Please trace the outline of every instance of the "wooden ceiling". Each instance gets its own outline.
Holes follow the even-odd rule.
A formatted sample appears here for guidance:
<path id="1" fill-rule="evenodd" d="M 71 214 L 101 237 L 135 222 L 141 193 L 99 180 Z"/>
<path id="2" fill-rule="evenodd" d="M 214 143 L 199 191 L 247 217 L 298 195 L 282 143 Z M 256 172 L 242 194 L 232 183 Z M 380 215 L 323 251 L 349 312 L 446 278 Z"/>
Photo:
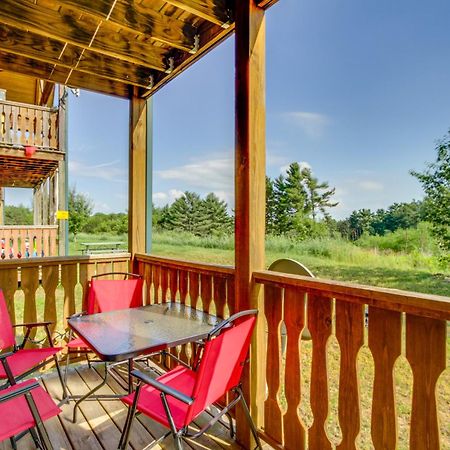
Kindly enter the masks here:
<path id="1" fill-rule="evenodd" d="M 234 0 L 0 0 L 0 69 L 66 85 L 129 98 L 131 91 L 145 97 L 154 92 L 234 31 Z M 271 6 L 275 0 L 259 0 L 261 7 Z"/>

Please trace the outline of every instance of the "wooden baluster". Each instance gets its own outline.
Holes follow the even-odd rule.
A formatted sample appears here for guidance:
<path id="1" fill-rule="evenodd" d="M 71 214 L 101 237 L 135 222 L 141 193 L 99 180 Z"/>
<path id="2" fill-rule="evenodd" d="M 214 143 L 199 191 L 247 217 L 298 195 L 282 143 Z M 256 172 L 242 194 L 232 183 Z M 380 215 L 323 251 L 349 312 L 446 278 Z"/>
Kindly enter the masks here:
<path id="1" fill-rule="evenodd" d="M 415 450 L 440 449 L 440 444 L 436 400 L 436 384 L 440 375 L 446 369 L 446 335 L 447 325 L 446 321 L 406 314 L 406 356 L 411 366 L 413 374 L 413 392 L 410 431 L 410 448 Z"/>
<path id="2" fill-rule="evenodd" d="M 393 373 L 395 362 L 401 353 L 401 313 L 370 307 L 369 312 L 369 347 L 373 356 L 375 371 L 372 404 L 371 433 L 375 449 L 396 449 L 398 436 Z"/>
<path id="3" fill-rule="evenodd" d="M 127 261 L 116 261 L 112 260 L 112 271 L 115 272 L 129 272 L 129 262 Z"/>
<path id="4" fill-rule="evenodd" d="M 216 315 L 219 317 L 224 318 L 225 314 L 225 308 L 227 299 L 226 298 L 226 279 L 221 276 L 215 276 L 213 281 L 214 291 L 214 302 L 216 309 Z"/>
<path id="5" fill-rule="evenodd" d="M 43 112 L 41 111 L 37 111 L 36 113 L 35 128 L 35 145 L 38 146 L 43 146 Z"/>
<path id="6" fill-rule="evenodd" d="M 341 443 L 335 448 L 340 449 L 352 449 L 356 450 L 356 439 L 359 433 L 360 423 L 359 384 L 357 370 L 357 355 L 364 342 L 364 306 L 343 301 L 336 301 L 336 337 L 339 343 L 341 352 L 339 395 L 339 420 L 343 437 Z"/>
<path id="7" fill-rule="evenodd" d="M 19 109 L 16 107 L 12 107 L 11 110 L 11 118 L 12 138 L 11 143 L 14 144 L 19 144 L 18 135 L 18 126 L 19 128 L 18 121 L 19 121 L 18 117 Z"/>
<path id="8" fill-rule="evenodd" d="M 161 303 L 165 303 L 167 302 L 167 298 L 169 282 L 169 270 L 165 267 L 161 266 L 160 268 L 161 288 Z"/>
<path id="9" fill-rule="evenodd" d="M 169 300 L 172 302 L 175 302 L 177 297 L 178 291 L 178 273 L 177 269 L 169 269 L 169 284 L 170 296 Z"/>
<path id="10" fill-rule="evenodd" d="M 15 293 L 18 288 L 18 268 L 5 269 L 1 268 L 0 273 L 0 288 L 2 289 L 10 317 L 12 323 L 15 324 L 16 323 L 15 312 L 14 297 Z"/>
<path id="11" fill-rule="evenodd" d="M 19 118 L 18 125 L 18 129 L 20 133 L 20 135 L 18 135 L 19 143 L 22 145 L 26 145 L 26 133 L 25 135 L 26 122 L 27 108 L 21 107 L 20 106 L 19 111 L 18 120 Z"/>
<path id="12" fill-rule="evenodd" d="M 152 265 L 148 263 L 143 263 L 143 271 L 139 272 L 143 275 L 143 278 L 145 282 L 145 289 L 146 289 L 145 293 L 146 297 L 145 300 L 145 304 L 152 304 L 152 297 L 151 293 L 152 285 L 153 280 L 152 279 L 153 270 L 152 269 Z"/>
<path id="13" fill-rule="evenodd" d="M 87 312 L 88 308 L 88 297 L 89 283 L 96 270 L 95 263 L 91 263 L 87 262 L 88 263 L 80 263 L 79 272 L 79 280 L 82 287 L 82 297 L 81 312 Z"/>
<path id="14" fill-rule="evenodd" d="M 48 228 L 44 228 L 42 231 L 43 237 L 43 247 L 42 247 L 44 254 L 44 256 L 50 256 L 50 244 L 49 246 L 50 231 Z"/>
<path id="15" fill-rule="evenodd" d="M 284 434 L 284 446 L 286 450 L 303 450 L 305 447 L 305 428 L 300 419 L 298 412 L 301 396 L 300 348 L 301 342 L 300 337 L 305 325 L 305 293 L 293 287 L 286 287 L 284 297 L 284 321 L 286 326 L 287 344 L 286 350 L 285 387 L 285 393 L 287 404 L 287 411 L 283 418 Z"/>
<path id="16" fill-rule="evenodd" d="M 5 113 L 4 108 L 6 106 L 2 103 L 0 103 L 0 142 L 3 143 L 6 141 L 6 137 L 5 118 Z"/>
<path id="17" fill-rule="evenodd" d="M 152 268 L 152 276 L 154 287 L 154 296 L 153 303 L 161 303 L 161 299 L 159 291 L 160 290 L 161 280 L 161 266 L 157 264 L 154 264 Z"/>
<path id="18" fill-rule="evenodd" d="M 283 442 L 283 431 L 282 412 L 277 397 L 280 386 L 280 371 L 281 359 L 280 336 L 280 328 L 282 317 L 282 288 L 268 285 L 264 289 L 264 310 L 267 323 L 268 334 L 267 341 L 267 355 L 266 378 L 268 394 L 264 404 L 264 430 L 267 435 L 281 445 Z"/>
<path id="19" fill-rule="evenodd" d="M 96 266 L 96 274 L 99 275 L 113 272 L 112 261 L 108 261 L 110 262 L 98 262 Z M 101 279 L 112 279 L 112 275 L 107 275 L 109 276 L 101 277 Z"/>
<path id="20" fill-rule="evenodd" d="M 50 115 L 48 111 L 42 111 L 42 126 L 43 138 L 42 145 L 47 148 L 50 147 L 49 134 L 49 115 Z"/>
<path id="21" fill-rule="evenodd" d="M 61 283 L 64 289 L 64 328 L 67 329 L 67 318 L 75 313 L 76 309 L 75 300 L 75 287 L 77 283 L 77 264 L 65 264 L 61 266 Z"/>
<path id="22" fill-rule="evenodd" d="M 185 269 L 180 269 L 178 274 L 179 284 L 180 304 L 186 304 L 186 301 L 188 293 L 188 273 Z M 179 356 L 181 360 L 188 364 L 189 358 L 188 345 L 183 345 Z"/>
<path id="23" fill-rule="evenodd" d="M 212 279 L 211 275 L 207 274 L 201 274 L 200 277 L 201 284 L 200 287 L 202 304 L 203 308 L 203 312 L 209 313 L 210 309 L 210 305 L 212 300 Z"/>
<path id="24" fill-rule="evenodd" d="M 42 284 L 45 294 L 45 298 L 44 321 L 51 321 L 50 329 L 53 334 L 57 327 L 58 314 L 56 304 L 56 291 L 59 281 L 59 265 L 52 265 L 50 266 L 42 266 Z"/>
<path id="25" fill-rule="evenodd" d="M 310 403 L 314 421 L 308 433 L 309 448 L 313 450 L 324 450 L 332 448 L 325 431 L 325 424 L 328 414 L 328 384 L 327 361 L 327 343 L 332 331 L 332 306 L 331 299 L 310 294 L 308 298 L 308 327 L 311 333 L 313 350 L 311 373 Z"/>
<path id="26" fill-rule="evenodd" d="M 180 303 L 182 304 L 186 304 L 186 301 L 188 293 L 188 272 L 184 269 L 180 269 L 178 274 L 179 280 L 179 285 Z"/>
<path id="27" fill-rule="evenodd" d="M 190 306 L 195 309 L 197 308 L 197 304 L 199 295 L 199 274 L 195 272 L 189 272 L 189 288 Z"/>
<path id="28" fill-rule="evenodd" d="M 12 144 L 11 133 L 11 116 L 12 112 L 11 107 L 10 105 L 4 105 L 4 111 L 5 117 L 4 115 L 5 124 L 4 122 L 5 134 L 4 141 L 5 143 Z"/>
<path id="29" fill-rule="evenodd" d="M 36 292 L 39 286 L 39 267 L 25 267 L 21 269 L 21 286 L 24 292 L 25 299 L 24 306 L 24 323 L 36 322 L 37 320 L 36 296 Z M 31 330 L 30 337 L 32 340 L 36 335 L 37 329 L 35 328 Z"/>
<path id="30" fill-rule="evenodd" d="M 57 138 L 58 134 L 57 127 L 58 112 L 51 112 L 50 115 L 50 135 L 49 146 L 52 148 L 56 149 L 58 145 Z"/>
<path id="31" fill-rule="evenodd" d="M 236 312 L 235 297 L 235 279 L 234 274 L 227 279 L 227 301 L 230 315 L 234 314 Z"/>

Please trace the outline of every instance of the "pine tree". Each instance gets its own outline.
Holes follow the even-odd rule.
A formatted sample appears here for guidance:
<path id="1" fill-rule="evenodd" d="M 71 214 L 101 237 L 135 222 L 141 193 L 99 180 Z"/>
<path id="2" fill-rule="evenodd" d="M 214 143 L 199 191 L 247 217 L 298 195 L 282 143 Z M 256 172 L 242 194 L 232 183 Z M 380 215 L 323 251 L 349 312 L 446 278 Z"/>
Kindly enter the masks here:
<path id="1" fill-rule="evenodd" d="M 271 234 L 276 233 L 276 201 L 275 197 L 274 184 L 270 177 L 266 176 L 266 233 Z"/>
<path id="2" fill-rule="evenodd" d="M 213 234 L 218 235 L 228 233 L 231 231 L 232 225 L 232 220 L 227 211 L 227 206 L 226 202 L 221 200 L 213 193 L 209 193 L 203 201 L 199 204 L 200 211 L 198 227 L 198 234 L 204 235 Z"/>
<path id="3" fill-rule="evenodd" d="M 281 175 L 275 179 L 273 183 L 274 199 L 274 214 L 273 231 L 277 234 L 282 234 L 291 231 L 293 227 L 292 213 L 292 209 L 290 205 L 290 199 L 286 187 L 285 179 L 283 175 Z"/>
<path id="4" fill-rule="evenodd" d="M 169 218 L 168 220 L 170 228 L 176 230 L 199 234 L 198 224 L 201 217 L 201 201 L 200 197 L 197 193 L 186 191 L 182 196 L 173 202 L 169 209 Z"/>

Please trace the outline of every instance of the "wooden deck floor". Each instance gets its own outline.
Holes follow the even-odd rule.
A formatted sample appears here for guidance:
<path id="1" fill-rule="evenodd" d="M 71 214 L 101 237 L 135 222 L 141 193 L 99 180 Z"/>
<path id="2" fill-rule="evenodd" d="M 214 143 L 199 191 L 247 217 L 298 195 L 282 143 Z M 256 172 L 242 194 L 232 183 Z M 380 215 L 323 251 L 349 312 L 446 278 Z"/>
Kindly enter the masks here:
<path id="1" fill-rule="evenodd" d="M 126 417 L 126 408 L 120 400 L 105 400 L 101 401 L 86 401 L 82 403 L 77 419 L 77 423 L 72 422 L 73 402 L 62 407 L 62 413 L 57 417 L 45 422 L 51 441 L 55 449 L 74 450 L 112 450 L 117 448 L 121 433 Z M 229 430 L 224 426 L 218 423 L 212 427 L 204 437 L 195 441 L 190 440 L 185 443 L 186 450 L 212 449 L 217 450 L 238 450 L 242 448 L 230 438 Z M 86 365 L 82 365 L 70 370 L 68 378 L 68 387 L 71 394 L 83 394 L 101 381 L 100 375 L 102 364 L 90 369 Z M 164 428 L 141 414 L 134 423 L 131 434 L 130 443 L 132 449 L 144 449 L 155 437 L 159 437 L 164 432 Z M 61 398 L 61 387 L 58 379 L 54 374 L 44 376 L 42 380 L 43 384 L 55 400 Z M 117 381 L 110 376 L 108 385 L 99 390 L 99 394 L 123 393 L 125 384 Z M 29 434 L 18 441 L 18 450 L 31 449 L 35 448 L 32 440 Z M 175 449 L 170 436 L 159 446 L 153 447 L 157 449 Z M 200 426 L 208 421 L 210 416 L 204 414 L 195 423 Z M 11 449 L 10 442 L 0 442 L 0 450 Z"/>

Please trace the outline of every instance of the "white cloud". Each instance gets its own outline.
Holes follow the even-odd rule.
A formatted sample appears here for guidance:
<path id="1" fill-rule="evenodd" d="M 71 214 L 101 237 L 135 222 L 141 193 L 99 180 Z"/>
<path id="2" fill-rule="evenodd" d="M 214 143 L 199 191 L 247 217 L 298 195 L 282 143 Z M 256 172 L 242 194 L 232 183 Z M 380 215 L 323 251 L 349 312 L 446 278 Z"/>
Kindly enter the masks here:
<path id="1" fill-rule="evenodd" d="M 69 170 L 71 174 L 80 177 L 93 178 L 122 183 L 127 182 L 127 172 L 123 168 L 120 161 L 116 160 L 100 164 L 90 165 L 80 161 L 70 160 L 69 163 Z"/>
<path id="2" fill-rule="evenodd" d="M 164 180 L 169 180 L 175 182 L 180 182 L 183 186 L 187 186 L 185 190 L 196 189 L 206 192 L 214 192 L 218 191 L 229 192 L 233 190 L 234 160 L 230 157 L 217 157 L 219 158 L 199 161 L 165 170 L 156 171 L 157 176 Z"/>
<path id="3" fill-rule="evenodd" d="M 152 195 L 153 201 L 157 207 L 161 207 L 171 203 L 175 200 L 183 195 L 183 191 L 182 191 L 175 189 L 171 189 L 167 192 L 157 192 Z"/>
<path id="4" fill-rule="evenodd" d="M 301 128 L 305 133 L 309 137 L 314 139 L 319 138 L 323 135 L 326 127 L 330 122 L 329 118 L 323 114 L 313 112 L 299 111 L 285 113 L 284 115 L 288 121 L 295 124 Z"/>
<path id="5" fill-rule="evenodd" d="M 368 191 L 380 191 L 384 190 L 384 187 L 382 183 L 376 181 L 370 180 L 365 180 L 357 183 L 358 187 L 363 190 Z"/>

